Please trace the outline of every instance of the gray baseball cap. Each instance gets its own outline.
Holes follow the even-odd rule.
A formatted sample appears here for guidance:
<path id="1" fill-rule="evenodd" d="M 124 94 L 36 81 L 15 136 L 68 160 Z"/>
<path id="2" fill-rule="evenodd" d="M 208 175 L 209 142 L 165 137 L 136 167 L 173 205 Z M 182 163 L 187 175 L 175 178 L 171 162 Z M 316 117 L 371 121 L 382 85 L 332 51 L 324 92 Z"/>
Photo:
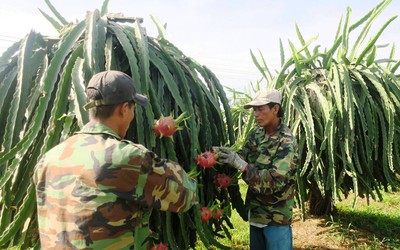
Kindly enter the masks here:
<path id="1" fill-rule="evenodd" d="M 125 102 L 133 101 L 138 104 L 142 106 L 146 106 L 148 102 L 147 97 L 136 92 L 133 80 L 130 76 L 122 72 L 118 71 L 106 71 L 95 74 L 88 83 L 87 89 L 95 89 L 101 93 L 102 99 L 91 100 L 83 106 L 87 110 L 96 106 L 113 105 Z"/>
<path id="2" fill-rule="evenodd" d="M 261 106 L 272 102 L 274 103 L 281 104 L 282 98 L 281 94 L 278 90 L 274 89 L 264 89 L 266 90 L 261 90 L 256 93 L 255 94 L 252 100 L 248 103 L 244 105 L 244 108 L 247 109 L 257 106 Z"/>

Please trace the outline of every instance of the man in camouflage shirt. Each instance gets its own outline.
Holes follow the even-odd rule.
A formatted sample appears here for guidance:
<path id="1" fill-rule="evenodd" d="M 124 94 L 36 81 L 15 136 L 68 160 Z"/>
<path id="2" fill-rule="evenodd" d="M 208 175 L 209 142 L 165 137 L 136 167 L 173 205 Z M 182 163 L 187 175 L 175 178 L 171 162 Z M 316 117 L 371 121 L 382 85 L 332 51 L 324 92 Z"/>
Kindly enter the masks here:
<path id="1" fill-rule="evenodd" d="M 149 233 L 148 223 L 152 208 L 174 212 L 186 212 L 196 201 L 196 184 L 178 164 L 168 160 L 161 159 L 143 146 L 123 139 L 134 116 L 135 105 L 146 106 L 147 98 L 136 93 L 133 81 L 128 75 L 117 71 L 108 71 L 95 74 L 88 85 L 86 92 L 90 102 L 84 106 L 89 110 L 90 120 L 81 131 L 47 152 L 36 166 L 33 178 L 36 187 L 39 230 L 42 249 L 146 249 L 150 248 L 148 239 Z"/>
<path id="2" fill-rule="evenodd" d="M 245 109 L 253 107 L 255 118 L 260 126 L 254 129 L 240 151 L 236 153 L 227 148 L 216 148 L 219 152 L 219 161 L 230 165 L 243 172 L 242 178 L 249 186 L 245 202 L 249 210 L 250 234 L 250 249 L 258 250 L 265 249 L 283 249 L 281 250 L 292 249 L 292 231 L 291 227 L 292 217 L 292 209 L 294 205 L 294 191 L 296 182 L 295 178 L 297 159 L 297 148 L 295 140 L 290 130 L 280 119 L 284 115 L 281 106 L 281 93 L 273 88 L 257 92 L 252 101 L 245 105 Z"/>

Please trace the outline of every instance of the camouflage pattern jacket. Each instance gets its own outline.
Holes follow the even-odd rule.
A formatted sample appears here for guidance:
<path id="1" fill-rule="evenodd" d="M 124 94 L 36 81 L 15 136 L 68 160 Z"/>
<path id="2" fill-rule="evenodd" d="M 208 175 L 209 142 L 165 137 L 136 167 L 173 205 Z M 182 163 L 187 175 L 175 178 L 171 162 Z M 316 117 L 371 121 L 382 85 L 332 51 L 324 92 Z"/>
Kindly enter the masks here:
<path id="1" fill-rule="evenodd" d="M 274 134 L 265 137 L 265 129 L 259 126 L 252 132 L 242 149 L 238 152 L 241 157 L 249 163 L 242 177 L 249 187 L 246 197 L 246 204 L 250 212 L 249 220 L 251 224 L 266 225 L 287 225 L 291 224 L 292 218 L 292 210 L 294 203 L 294 192 L 296 180 L 297 148 L 295 139 L 286 125 L 280 124 Z"/>
<path id="2" fill-rule="evenodd" d="M 90 122 L 81 131 L 47 152 L 36 166 L 33 178 L 36 187 L 39 230 L 42 249 L 147 249 L 149 232 L 148 221 L 152 208 L 174 212 L 185 212 L 195 203 L 197 185 L 177 163 L 159 158 L 152 152 L 142 146 L 120 138 L 113 130 L 97 122 Z"/>

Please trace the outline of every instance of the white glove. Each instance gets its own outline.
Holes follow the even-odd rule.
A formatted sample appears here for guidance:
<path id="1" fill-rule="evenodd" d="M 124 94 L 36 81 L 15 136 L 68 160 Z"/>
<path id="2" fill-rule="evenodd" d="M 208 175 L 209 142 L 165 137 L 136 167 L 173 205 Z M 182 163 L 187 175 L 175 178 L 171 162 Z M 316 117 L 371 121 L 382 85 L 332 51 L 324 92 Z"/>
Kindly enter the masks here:
<path id="1" fill-rule="evenodd" d="M 248 163 L 243 160 L 237 153 L 233 151 L 228 148 L 224 147 L 213 147 L 214 151 L 218 154 L 218 160 L 219 162 L 227 164 L 243 172 L 244 168 L 245 169 L 248 164 Z"/>

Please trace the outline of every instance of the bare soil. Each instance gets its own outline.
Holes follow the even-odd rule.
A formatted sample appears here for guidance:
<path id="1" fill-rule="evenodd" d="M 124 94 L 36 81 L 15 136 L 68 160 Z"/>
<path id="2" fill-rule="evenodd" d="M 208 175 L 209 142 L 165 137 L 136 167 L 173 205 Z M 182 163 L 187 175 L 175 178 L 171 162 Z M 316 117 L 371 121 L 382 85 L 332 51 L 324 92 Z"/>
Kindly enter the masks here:
<path id="1" fill-rule="evenodd" d="M 379 243 L 371 242 L 371 235 L 367 232 L 359 230 L 350 229 L 344 229 L 342 232 L 339 230 L 340 226 L 336 225 L 330 221 L 328 217 L 320 217 L 307 215 L 305 221 L 302 220 L 300 211 L 296 210 L 294 215 L 293 230 L 293 239 L 294 249 L 321 249 L 325 250 L 360 249 L 388 249 L 379 246 Z"/>

